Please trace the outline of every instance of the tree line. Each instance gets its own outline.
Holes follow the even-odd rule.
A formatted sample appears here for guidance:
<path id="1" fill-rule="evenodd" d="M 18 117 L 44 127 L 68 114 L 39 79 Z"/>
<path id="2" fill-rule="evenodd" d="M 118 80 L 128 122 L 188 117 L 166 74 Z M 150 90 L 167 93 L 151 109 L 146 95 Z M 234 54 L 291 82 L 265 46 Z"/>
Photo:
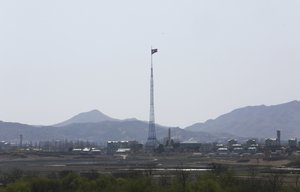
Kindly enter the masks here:
<path id="1" fill-rule="evenodd" d="M 186 171 L 178 171 L 171 175 L 166 175 L 162 174 L 155 177 L 151 174 L 131 171 L 125 173 L 111 174 L 100 174 L 95 171 L 80 174 L 70 171 L 65 171 L 58 173 L 52 173 L 45 176 L 31 175 L 25 175 L 21 170 L 15 170 L 9 173 L 2 173 L 0 177 L 1 187 L 0 192 L 157 192 L 242 192 L 300 192 L 300 187 L 298 183 L 299 179 L 299 175 L 292 176 L 292 182 L 287 183 L 285 175 L 274 173 L 270 173 L 263 175 L 259 175 L 250 170 L 247 174 L 241 176 L 230 170 L 215 169 L 214 171 L 193 175 Z"/>

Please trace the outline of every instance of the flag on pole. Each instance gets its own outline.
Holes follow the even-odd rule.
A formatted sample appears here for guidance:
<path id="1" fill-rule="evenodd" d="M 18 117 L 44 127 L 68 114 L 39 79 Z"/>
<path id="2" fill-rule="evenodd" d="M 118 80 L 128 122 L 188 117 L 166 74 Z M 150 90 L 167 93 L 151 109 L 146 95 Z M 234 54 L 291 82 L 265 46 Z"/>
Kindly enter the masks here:
<path id="1" fill-rule="evenodd" d="M 159 50 L 157 49 L 151 49 L 151 54 L 153 54 L 157 52 Z"/>

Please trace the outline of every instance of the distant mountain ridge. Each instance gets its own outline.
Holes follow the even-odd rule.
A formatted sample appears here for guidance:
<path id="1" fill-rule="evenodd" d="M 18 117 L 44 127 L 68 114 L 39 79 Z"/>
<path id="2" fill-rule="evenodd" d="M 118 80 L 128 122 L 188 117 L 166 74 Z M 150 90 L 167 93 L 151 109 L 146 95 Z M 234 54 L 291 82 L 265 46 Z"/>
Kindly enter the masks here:
<path id="1" fill-rule="evenodd" d="M 204 142 L 225 141 L 232 138 L 251 138 L 249 137 L 262 138 L 275 137 L 276 130 L 282 130 L 282 139 L 287 139 L 293 137 L 300 138 L 300 101 L 293 101 L 291 102 L 278 105 L 268 106 L 263 105 L 246 107 L 234 110 L 213 120 L 209 120 L 204 123 L 197 123 L 184 129 L 176 127 L 172 127 L 172 137 L 184 142 Z M 106 115 L 101 112 L 93 109 L 92 111 L 81 113 L 65 121 L 54 126 L 34 126 L 17 123 L 6 122 L 0 121 L 0 140 L 12 141 L 16 143 L 19 141 L 19 135 L 22 134 L 24 141 L 62 140 L 66 139 L 71 140 L 87 140 L 97 142 L 105 142 L 109 140 L 136 140 L 143 143 L 147 140 L 148 126 L 148 122 L 138 120 L 133 118 L 122 120 L 115 119 Z M 161 139 L 167 136 L 168 127 L 156 125 L 157 138 Z"/>
<path id="2" fill-rule="evenodd" d="M 19 135 L 23 135 L 24 142 L 33 142 L 49 140 L 85 140 L 104 143 L 110 140 L 135 140 L 140 142 L 144 142 L 147 140 L 148 128 L 148 122 L 143 121 L 133 118 L 123 120 L 119 120 L 108 116 L 97 110 L 93 110 L 91 111 L 81 113 L 61 123 L 59 123 L 53 126 L 34 126 L 18 123 L 4 122 L 0 121 L 0 140 L 10 141 L 15 143 L 19 143 Z M 202 132 L 197 132 L 197 133 L 176 127 L 172 127 L 172 137 L 181 141 L 198 142 L 206 142 L 218 140 L 218 136 Z M 156 124 L 157 139 L 161 139 L 167 136 L 168 128 Z"/>
<path id="3" fill-rule="evenodd" d="M 91 110 L 93 111 L 85 112 L 81 113 L 67 120 L 57 124 L 53 125 L 55 127 L 59 127 L 66 126 L 71 124 L 80 123 L 96 123 L 106 121 L 117 121 L 119 120 L 110 117 L 106 115 L 98 110 Z"/>
<path id="4" fill-rule="evenodd" d="M 283 139 L 287 139 L 289 138 L 296 137 L 300 138 L 300 101 L 293 101 L 286 103 L 277 105 L 267 106 L 263 105 L 257 106 L 250 106 L 234 110 L 232 112 L 222 115 L 217 118 L 213 120 L 209 120 L 204 123 L 197 123 L 184 129 L 191 131 L 200 131 L 207 132 L 212 134 L 217 133 L 222 133 L 222 132 L 236 135 L 242 137 L 249 137 L 264 138 L 275 137 L 275 130 L 281 130 Z"/>
<path id="5" fill-rule="evenodd" d="M 117 121 L 104 121 L 96 123 L 75 123 L 60 127 L 46 126 L 37 127 L 18 123 L 0 122 L 0 140 L 10 141 L 15 143 L 19 143 L 19 135 L 22 134 L 24 142 L 33 142 L 51 140 L 80 140 L 104 143 L 110 140 L 135 140 L 143 143 L 147 140 L 148 128 L 148 123 L 143 121 L 127 119 L 129 120 Z M 181 141 L 206 142 L 214 141 L 218 139 L 215 135 L 198 131 L 197 133 L 179 128 L 172 127 L 172 137 Z M 168 128 L 156 124 L 157 139 L 161 139 L 167 136 Z"/>

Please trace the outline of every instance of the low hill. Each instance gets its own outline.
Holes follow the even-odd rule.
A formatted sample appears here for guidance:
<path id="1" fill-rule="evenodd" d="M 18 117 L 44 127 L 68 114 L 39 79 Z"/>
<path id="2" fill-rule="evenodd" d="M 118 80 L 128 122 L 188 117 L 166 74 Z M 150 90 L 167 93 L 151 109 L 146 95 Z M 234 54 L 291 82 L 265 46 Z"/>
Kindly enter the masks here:
<path id="1" fill-rule="evenodd" d="M 60 137 L 59 133 L 56 132 L 54 127 L 45 126 L 41 127 L 34 126 L 18 123 L 6 122 L 0 121 L 0 140 L 9 141 L 16 143 L 19 143 L 19 137 L 22 133 L 24 140 L 29 141 L 47 140 L 51 138 L 52 139 L 57 138 L 55 137 Z"/>

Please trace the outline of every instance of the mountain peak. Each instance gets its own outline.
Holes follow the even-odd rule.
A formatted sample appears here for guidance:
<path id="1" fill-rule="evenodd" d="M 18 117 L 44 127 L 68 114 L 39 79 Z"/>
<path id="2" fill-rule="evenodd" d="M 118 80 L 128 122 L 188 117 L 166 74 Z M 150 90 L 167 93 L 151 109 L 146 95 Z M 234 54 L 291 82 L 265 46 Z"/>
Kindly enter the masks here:
<path id="1" fill-rule="evenodd" d="M 54 126 L 59 127 L 60 127 L 76 123 L 95 123 L 105 121 L 116 121 L 117 119 L 112 118 L 108 116 L 96 109 L 86 112 L 84 112 L 80 113 L 69 119 L 60 123 L 54 125 Z"/>
<path id="2" fill-rule="evenodd" d="M 99 111 L 100 110 L 95 109 L 87 112 L 85 113 L 103 113 Z"/>

